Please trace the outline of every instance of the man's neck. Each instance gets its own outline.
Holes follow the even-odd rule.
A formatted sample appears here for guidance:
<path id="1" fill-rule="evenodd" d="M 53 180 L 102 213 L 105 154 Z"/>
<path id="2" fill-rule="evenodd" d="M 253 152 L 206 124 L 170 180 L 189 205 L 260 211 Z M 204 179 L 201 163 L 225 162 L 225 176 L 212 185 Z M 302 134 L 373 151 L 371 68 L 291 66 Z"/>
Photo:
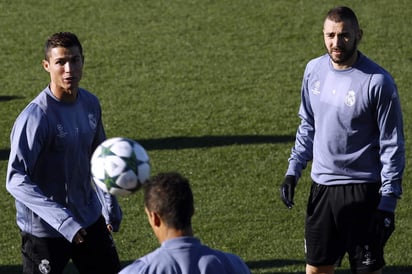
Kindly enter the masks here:
<path id="1" fill-rule="evenodd" d="M 159 232 L 157 236 L 160 243 L 163 243 L 164 241 L 179 237 L 193 237 L 193 233 L 192 228 L 185 229 L 183 230 L 179 230 L 172 228 L 165 228 L 160 231 Z"/>
<path id="2" fill-rule="evenodd" d="M 73 90 L 65 90 L 54 87 L 51 85 L 50 84 L 50 89 L 52 93 L 59 101 L 64 102 L 75 102 L 77 98 L 78 91 L 77 89 Z"/>

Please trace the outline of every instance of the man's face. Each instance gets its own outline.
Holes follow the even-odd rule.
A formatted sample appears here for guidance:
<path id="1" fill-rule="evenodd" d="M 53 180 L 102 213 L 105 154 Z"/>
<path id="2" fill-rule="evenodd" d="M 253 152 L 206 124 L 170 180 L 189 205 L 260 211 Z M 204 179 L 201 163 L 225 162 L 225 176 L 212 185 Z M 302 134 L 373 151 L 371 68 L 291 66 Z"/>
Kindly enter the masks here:
<path id="1" fill-rule="evenodd" d="M 78 47 L 65 48 L 63 47 L 58 47 L 50 49 L 48 60 L 43 60 L 43 66 L 45 70 L 49 72 L 51 81 L 50 83 L 50 87 L 55 96 L 61 99 L 69 97 L 76 97 L 80 81 L 82 76 L 83 64 L 83 58 Z"/>
<path id="2" fill-rule="evenodd" d="M 357 46 L 359 41 L 361 37 L 360 31 L 355 30 L 351 23 L 343 21 L 341 22 L 335 22 L 331 20 L 326 19 L 324 23 L 324 30 L 323 28 L 325 46 L 335 68 L 340 69 L 346 68 L 352 66 L 356 62 L 357 52 Z"/>

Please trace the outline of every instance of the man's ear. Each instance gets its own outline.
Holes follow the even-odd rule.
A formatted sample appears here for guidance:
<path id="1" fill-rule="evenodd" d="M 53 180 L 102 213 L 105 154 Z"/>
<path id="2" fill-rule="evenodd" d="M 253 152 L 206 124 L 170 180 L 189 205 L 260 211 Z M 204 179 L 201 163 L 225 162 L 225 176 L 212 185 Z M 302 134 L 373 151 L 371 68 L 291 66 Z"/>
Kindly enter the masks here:
<path id="1" fill-rule="evenodd" d="M 49 67 L 49 62 L 46 60 L 42 60 L 42 65 L 45 71 L 50 72 Z"/>
<path id="2" fill-rule="evenodd" d="M 149 220 L 150 224 L 154 227 L 159 227 L 161 223 L 161 219 L 159 215 L 155 212 L 150 211 L 146 208 L 145 207 L 145 211 Z"/>
<path id="3" fill-rule="evenodd" d="M 356 36 L 357 40 L 357 45 L 361 42 L 363 35 L 363 30 L 361 29 L 360 28 L 357 34 L 357 38 Z"/>
<path id="4" fill-rule="evenodd" d="M 155 212 L 152 212 L 153 216 L 153 224 L 157 227 L 159 227 L 161 224 L 161 219 L 159 215 Z"/>

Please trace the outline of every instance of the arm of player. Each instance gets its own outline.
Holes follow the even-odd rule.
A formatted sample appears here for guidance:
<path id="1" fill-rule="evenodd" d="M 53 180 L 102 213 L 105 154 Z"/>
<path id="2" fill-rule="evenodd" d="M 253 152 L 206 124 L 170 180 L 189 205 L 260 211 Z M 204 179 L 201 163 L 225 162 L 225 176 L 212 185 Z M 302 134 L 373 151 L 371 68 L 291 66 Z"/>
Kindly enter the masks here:
<path id="1" fill-rule="evenodd" d="M 307 164 L 313 157 L 313 149 L 314 133 L 315 131 L 313 113 L 310 103 L 308 92 L 307 83 L 306 84 L 307 75 L 310 71 L 310 67 L 306 67 L 305 73 L 302 84 L 301 97 L 301 102 L 299 110 L 299 117 L 301 118 L 301 122 L 297 130 L 295 144 L 288 159 L 289 163 L 285 178 L 281 185 L 280 190 L 281 198 L 283 202 L 288 208 L 292 208 L 294 205 L 294 198 L 295 188 L 303 170 L 306 168 Z"/>
<path id="2" fill-rule="evenodd" d="M 380 159 L 382 164 L 381 177 L 382 185 L 380 189 L 381 199 L 372 222 L 370 234 L 383 246 L 389 238 L 395 228 L 395 211 L 398 201 L 402 194 L 402 180 L 405 164 L 405 155 L 403 125 L 403 120 L 398 92 L 395 84 L 390 75 L 383 73 L 374 75 L 370 85 L 374 87 L 371 97 L 377 105 L 377 120 L 380 133 L 379 141 L 380 143 Z"/>
<path id="3" fill-rule="evenodd" d="M 26 214 L 27 210 L 33 212 L 68 240 L 71 241 L 78 230 L 81 229 L 81 225 L 76 221 L 68 208 L 63 206 L 52 199 L 46 196 L 39 186 L 31 180 L 29 174 L 34 174 L 34 169 L 38 163 L 37 161 L 42 149 L 42 143 L 46 139 L 47 123 L 40 108 L 34 105 L 29 105 L 16 120 L 11 133 L 11 149 L 8 164 L 6 180 L 6 187 L 9 192 L 16 200 L 16 209 L 19 214 Z M 25 222 L 24 217 L 17 218 L 17 224 L 22 228 Z"/>
<path id="4" fill-rule="evenodd" d="M 105 192 L 99 188 L 100 187 L 95 186 L 96 192 L 102 205 L 102 214 L 104 217 L 106 221 L 107 226 L 110 231 L 117 232 L 119 231 L 121 222 L 123 216 L 121 208 L 116 197 Z"/>

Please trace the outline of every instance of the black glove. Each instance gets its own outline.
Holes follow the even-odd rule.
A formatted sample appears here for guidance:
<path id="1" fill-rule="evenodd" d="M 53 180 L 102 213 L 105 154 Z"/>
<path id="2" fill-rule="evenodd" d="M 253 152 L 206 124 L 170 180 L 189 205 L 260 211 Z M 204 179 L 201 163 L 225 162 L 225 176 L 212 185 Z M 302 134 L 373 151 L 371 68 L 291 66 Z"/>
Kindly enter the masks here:
<path id="1" fill-rule="evenodd" d="M 373 217 L 369 231 L 373 241 L 376 241 L 376 245 L 377 244 L 383 247 L 395 229 L 395 220 L 394 213 L 381 210 L 378 209 Z"/>
<path id="2" fill-rule="evenodd" d="M 287 175 L 284 180 L 282 184 L 281 183 L 280 192 L 281 198 L 283 202 L 289 209 L 293 207 L 294 203 L 293 200 L 294 196 L 294 192 L 296 185 L 296 177 L 291 175 Z"/>

